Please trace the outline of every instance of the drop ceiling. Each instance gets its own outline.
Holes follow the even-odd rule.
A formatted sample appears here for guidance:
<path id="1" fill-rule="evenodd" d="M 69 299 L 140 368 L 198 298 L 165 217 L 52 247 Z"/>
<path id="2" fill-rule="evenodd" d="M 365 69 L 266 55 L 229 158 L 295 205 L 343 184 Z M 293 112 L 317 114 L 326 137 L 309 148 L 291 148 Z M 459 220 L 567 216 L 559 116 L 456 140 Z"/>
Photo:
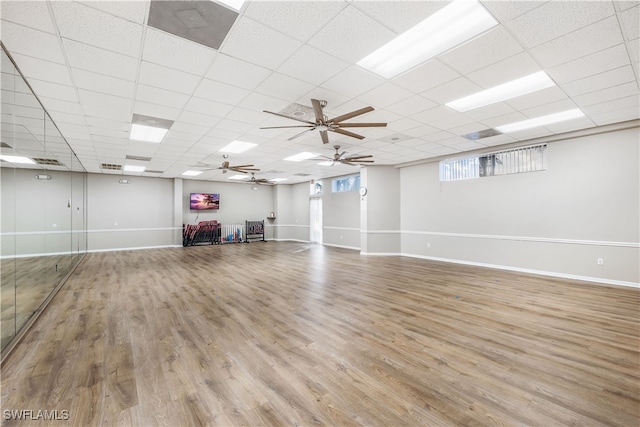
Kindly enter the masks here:
<path id="1" fill-rule="evenodd" d="M 150 1 L 57 1 L 3 1 L 1 36 L 4 45 L 88 173 L 123 174 L 123 168 L 105 168 L 101 165 L 143 165 L 148 170 L 137 175 L 173 178 L 206 163 L 217 168 L 224 160 L 220 149 L 235 140 L 257 144 L 253 149 L 229 156 L 230 165 L 251 164 L 260 169 L 257 178 L 287 178 L 286 184 L 346 174 L 358 170 L 348 165 L 320 166 L 313 161 L 291 162 L 283 159 L 304 151 L 331 156 L 335 143 L 350 154 L 373 154 L 376 165 L 395 165 L 637 119 L 640 115 L 639 88 L 639 43 L 640 1 L 485 1 L 481 3 L 499 24 L 471 40 L 393 78 L 385 79 L 356 65 L 363 57 L 445 6 L 446 2 L 408 1 L 248 1 L 237 11 L 217 3 L 215 8 L 225 8 L 213 49 L 183 32 L 160 29 Z M 376 110 L 349 121 L 354 122 L 388 122 L 386 128 L 358 128 L 362 141 L 329 132 L 330 144 L 323 145 L 316 131 L 289 141 L 300 129 L 259 129 L 266 126 L 292 125 L 296 122 L 262 112 L 309 108 L 311 98 L 327 101 L 324 113 L 331 118 L 370 105 Z M 543 69 L 555 83 L 553 87 L 463 113 L 444 106 L 448 102 Z M 585 113 L 585 117 L 523 131 L 496 135 L 489 131 L 498 126 L 576 108 Z M 153 117 L 174 123 L 160 144 L 129 140 L 133 115 Z M 196 29 L 211 18 L 206 2 L 167 2 L 186 5 L 177 15 L 183 24 Z M 189 179 L 224 181 L 229 176 L 214 169 Z"/>

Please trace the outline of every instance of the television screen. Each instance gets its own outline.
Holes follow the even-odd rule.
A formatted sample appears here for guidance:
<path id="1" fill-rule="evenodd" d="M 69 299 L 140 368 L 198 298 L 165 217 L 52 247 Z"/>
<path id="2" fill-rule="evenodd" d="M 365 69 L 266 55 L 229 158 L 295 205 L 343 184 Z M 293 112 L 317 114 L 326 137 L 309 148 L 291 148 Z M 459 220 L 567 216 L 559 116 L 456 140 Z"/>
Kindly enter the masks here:
<path id="1" fill-rule="evenodd" d="M 220 194 L 202 193 L 190 193 L 190 210 L 215 210 L 219 209 Z"/>

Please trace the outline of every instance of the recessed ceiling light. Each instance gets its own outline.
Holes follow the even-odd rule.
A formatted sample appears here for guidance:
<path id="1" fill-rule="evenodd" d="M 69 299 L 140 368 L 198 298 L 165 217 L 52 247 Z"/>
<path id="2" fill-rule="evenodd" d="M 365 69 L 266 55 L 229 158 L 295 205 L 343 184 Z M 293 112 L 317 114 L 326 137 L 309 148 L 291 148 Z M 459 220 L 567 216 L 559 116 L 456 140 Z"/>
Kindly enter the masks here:
<path id="1" fill-rule="evenodd" d="M 130 165 L 125 165 L 124 167 L 124 171 L 129 172 L 144 172 L 145 168 L 144 166 Z"/>
<path id="2" fill-rule="evenodd" d="M 463 0 L 455 0 L 418 24 L 395 38 L 358 62 L 360 66 L 386 78 L 390 78 L 422 63 L 476 36 L 498 24 L 495 18 L 477 1 Z"/>
<path id="3" fill-rule="evenodd" d="M 291 161 L 301 161 L 309 159 L 317 156 L 317 154 L 309 152 L 304 152 L 285 158 L 284 159 L 284 160 Z"/>
<path id="4" fill-rule="evenodd" d="M 532 128 L 569 120 L 576 118 L 583 117 L 584 113 L 579 109 L 573 109 L 565 111 L 530 119 L 501 126 L 496 126 L 495 129 L 503 133 L 509 133 Z"/>
<path id="5" fill-rule="evenodd" d="M 258 144 L 239 141 L 233 141 L 226 146 L 219 150 L 220 152 L 237 153 L 241 153 L 257 145 Z"/>
<path id="6" fill-rule="evenodd" d="M 272 178 L 274 179 L 269 179 L 269 181 L 274 182 L 282 182 L 287 180 L 287 178 Z"/>
<path id="7" fill-rule="evenodd" d="M 182 175 L 187 176 L 195 176 L 199 175 L 203 173 L 202 171 L 195 171 L 187 170 L 189 171 L 185 171 Z"/>
<path id="8" fill-rule="evenodd" d="M 243 180 L 247 179 L 247 176 L 242 174 L 239 174 L 231 176 L 227 179 L 234 180 Z"/>
<path id="9" fill-rule="evenodd" d="M 19 164 L 36 164 L 36 162 L 29 158 L 23 156 L 1 155 L 0 154 L 0 159 L 3 160 L 7 162 Z"/>
<path id="10" fill-rule="evenodd" d="M 140 141 L 157 143 L 161 142 L 164 137 L 169 130 L 160 128 L 137 124 L 132 124 L 131 129 L 130 135 L 130 139 Z"/>
<path id="11" fill-rule="evenodd" d="M 526 76 L 476 93 L 445 104 L 447 106 L 460 112 L 464 112 L 510 99 L 537 91 L 554 86 L 554 82 L 543 70 Z"/>

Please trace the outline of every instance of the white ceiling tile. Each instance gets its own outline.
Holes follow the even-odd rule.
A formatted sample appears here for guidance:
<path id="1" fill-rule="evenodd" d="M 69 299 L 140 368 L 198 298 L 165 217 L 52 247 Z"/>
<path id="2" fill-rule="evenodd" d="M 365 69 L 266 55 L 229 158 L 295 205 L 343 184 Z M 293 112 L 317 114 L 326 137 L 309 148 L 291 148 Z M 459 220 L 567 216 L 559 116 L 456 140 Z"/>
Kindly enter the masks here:
<path id="1" fill-rule="evenodd" d="M 138 81 L 139 83 L 169 90 L 173 92 L 178 92 L 184 94 L 192 94 L 201 79 L 201 77 L 173 69 L 148 62 L 142 60 Z"/>
<path id="2" fill-rule="evenodd" d="M 202 126 L 207 126 L 209 129 L 214 126 L 221 118 L 207 114 L 203 114 L 190 111 L 184 111 L 179 115 L 178 121 Z"/>
<path id="3" fill-rule="evenodd" d="M 531 48 L 581 28 L 610 16 L 615 13 L 612 3 L 608 1 L 593 1 L 581 2 L 577 8 L 574 2 L 550 1 L 504 24 L 516 38 L 522 43 L 525 48 Z"/>
<path id="4" fill-rule="evenodd" d="M 63 39 L 63 43 L 69 63 L 72 68 L 76 68 L 130 81 L 135 81 L 137 76 L 138 68 L 138 61 L 134 58 L 71 40 Z"/>
<path id="5" fill-rule="evenodd" d="M 142 59 L 146 61 L 198 75 L 203 75 L 208 70 L 217 54 L 215 50 L 183 38 L 149 27 L 146 28 L 145 37 Z"/>
<path id="6" fill-rule="evenodd" d="M 140 84 L 137 86 L 136 101 L 140 101 L 170 107 L 181 109 L 185 105 L 189 98 L 189 96 L 184 94 L 170 91 L 155 87 Z"/>
<path id="7" fill-rule="evenodd" d="M 350 3 L 355 7 L 393 31 L 398 34 L 402 33 L 413 27 L 445 6 L 446 2 L 432 1 L 363 1 L 357 0 Z"/>
<path id="8" fill-rule="evenodd" d="M 20 54 L 13 53 L 12 56 L 21 72 L 22 72 L 29 81 L 32 78 L 64 85 L 71 86 L 72 84 L 67 67 L 63 65 Z"/>
<path id="9" fill-rule="evenodd" d="M 365 71 L 358 67 L 352 66 L 341 72 L 323 84 L 323 87 L 335 92 L 351 97 L 356 97 L 370 90 L 383 83 L 384 80 Z"/>
<path id="10" fill-rule="evenodd" d="M 142 25 L 121 19 L 75 2 L 63 1 L 54 1 L 50 3 L 53 9 L 59 31 L 62 37 L 74 40 L 123 54 L 135 57 L 139 57 L 142 39 Z"/>
<path id="11" fill-rule="evenodd" d="M 636 95 L 632 95 L 626 97 L 591 105 L 581 108 L 582 111 L 590 116 L 599 115 L 606 113 L 614 112 L 631 108 L 636 108 L 640 107 L 640 98 Z"/>
<path id="12" fill-rule="evenodd" d="M 20 53 L 61 64 L 65 64 L 65 59 L 57 36 L 52 34 L 9 22 L 2 22 L 2 40 L 6 48 L 12 53 Z"/>
<path id="13" fill-rule="evenodd" d="M 422 96 L 427 98 L 440 104 L 444 104 L 459 98 L 465 96 L 475 93 L 481 89 L 480 87 L 466 78 L 461 77 L 454 80 L 450 81 L 421 93 Z"/>
<path id="14" fill-rule="evenodd" d="M 132 1 L 121 1 L 103 0 L 99 1 L 92 0 L 88 1 L 80 1 L 78 2 L 86 6 L 98 9 L 116 16 L 139 24 L 143 24 L 148 14 L 149 1 L 142 1 L 138 0 Z"/>
<path id="15" fill-rule="evenodd" d="M 39 1 L 6 1 L 2 3 L 2 12 L 1 17 L 3 21 L 9 21 L 33 28 L 53 34 L 55 34 L 56 30 L 51 18 L 47 2 Z M 3 40 L 4 38 L 4 29 L 3 31 Z"/>
<path id="16" fill-rule="evenodd" d="M 626 83 L 635 81 L 635 77 L 632 66 L 628 65 L 623 67 L 618 68 L 571 82 L 567 83 L 562 86 L 563 89 L 568 95 L 573 97 L 579 95 Z"/>
<path id="17" fill-rule="evenodd" d="M 62 122 L 80 125 L 84 125 L 86 124 L 84 116 L 77 114 L 72 114 L 64 112 L 58 111 L 48 111 L 50 115 L 55 124 L 56 123 Z"/>
<path id="18" fill-rule="evenodd" d="M 234 108 L 231 105 L 213 101 L 206 99 L 194 97 L 191 97 L 187 103 L 184 108 L 187 111 L 215 117 L 219 118 L 223 117 Z"/>
<path id="19" fill-rule="evenodd" d="M 73 80 L 78 88 L 90 90 L 96 92 L 100 92 L 122 97 L 132 97 L 134 93 L 134 82 L 92 72 L 73 68 L 72 70 Z"/>
<path id="20" fill-rule="evenodd" d="M 256 91 L 265 95 L 292 101 L 300 97 L 310 91 L 314 86 L 306 82 L 289 77 L 279 73 L 272 73 L 265 81 L 256 88 Z"/>
<path id="21" fill-rule="evenodd" d="M 349 63 L 355 63 L 395 37 L 396 34 L 352 6 L 348 6 L 344 9 L 309 41 L 310 45 Z"/>
<path id="22" fill-rule="evenodd" d="M 618 14 L 621 22 L 621 26 L 624 33 L 625 40 L 634 40 L 640 38 L 640 6 L 635 6 L 635 7 L 627 9 L 622 12 Z"/>
<path id="23" fill-rule="evenodd" d="M 629 64 L 629 58 L 624 43 L 610 48 L 564 64 L 546 70 L 548 75 L 558 84 L 569 82 L 624 66 Z"/>
<path id="24" fill-rule="evenodd" d="M 468 111 L 465 114 L 469 117 L 477 121 L 483 121 L 489 118 L 503 116 L 503 115 L 511 113 L 515 111 L 515 109 L 504 102 L 501 102 L 494 104 Z"/>
<path id="25" fill-rule="evenodd" d="M 56 99 L 44 97 L 39 97 L 40 100 L 48 112 L 53 111 L 58 111 L 70 114 L 83 115 L 83 111 L 80 105 L 76 102 L 72 102 Z"/>
<path id="26" fill-rule="evenodd" d="M 483 88 L 490 88 L 498 85 L 542 70 L 539 65 L 528 52 L 522 52 L 503 60 L 468 74 L 467 78 L 478 85 Z"/>
<path id="27" fill-rule="evenodd" d="M 403 133 L 407 135 L 415 138 L 424 139 L 426 136 L 435 134 L 440 132 L 440 129 L 427 125 L 423 125 L 416 127 L 403 131 Z"/>
<path id="28" fill-rule="evenodd" d="M 245 123 L 253 124 L 263 122 L 266 118 L 266 114 L 261 111 L 250 110 L 242 108 L 234 108 L 225 118 Z"/>
<path id="29" fill-rule="evenodd" d="M 623 42 L 616 16 L 612 16 L 573 32 L 540 45 L 530 50 L 531 55 L 544 67 L 546 68 L 565 63 L 573 60 L 605 49 L 619 44 Z"/>
<path id="30" fill-rule="evenodd" d="M 131 119 L 132 113 L 132 107 L 133 101 L 129 98 L 125 98 L 79 89 L 78 94 L 83 105 L 85 114 L 89 116 L 120 121 L 126 121 Z"/>
<path id="31" fill-rule="evenodd" d="M 421 127 L 423 123 L 409 118 L 403 118 L 398 120 L 388 123 L 387 128 L 399 132 L 404 132 L 414 128 Z"/>
<path id="32" fill-rule="evenodd" d="M 415 114 L 409 117 L 413 119 L 433 127 L 432 123 L 444 120 L 457 115 L 458 113 L 446 107 L 442 106 L 439 106 L 434 108 L 421 112 Z"/>
<path id="33" fill-rule="evenodd" d="M 582 117 L 569 120 L 548 125 L 544 126 L 555 134 L 569 132 L 582 129 L 595 127 L 595 124 L 587 117 Z"/>
<path id="34" fill-rule="evenodd" d="M 244 12 L 245 15 L 267 26 L 290 36 L 301 41 L 306 41 L 315 34 L 325 25 L 342 9 L 346 6 L 344 2 L 332 1 L 276 2 L 250 2 Z"/>
<path id="35" fill-rule="evenodd" d="M 186 123 L 178 121 L 175 121 L 171 127 L 171 131 L 174 136 L 178 133 L 182 134 L 182 133 L 191 135 L 194 141 L 196 141 L 206 134 L 211 128 L 211 126 L 202 126 L 190 123 Z"/>
<path id="36" fill-rule="evenodd" d="M 523 51 L 523 49 L 504 27 L 498 26 L 462 45 L 438 57 L 438 60 L 444 63 L 461 74 L 465 74 L 485 67 L 500 61 Z"/>
<path id="37" fill-rule="evenodd" d="M 408 116 L 430 109 L 436 106 L 437 104 L 419 95 L 413 95 L 398 102 L 394 103 L 389 106 L 394 112 L 401 115 Z"/>
<path id="38" fill-rule="evenodd" d="M 248 90 L 204 78 L 194 93 L 193 96 L 223 103 L 225 104 L 234 105 L 240 102 L 249 94 Z"/>
<path id="39" fill-rule="evenodd" d="M 46 82 L 35 79 L 30 79 L 30 84 L 35 94 L 40 97 L 44 96 L 45 97 L 58 99 L 71 102 L 78 102 L 74 86 L 61 85 L 56 83 Z"/>
<path id="40" fill-rule="evenodd" d="M 507 2 L 490 0 L 486 1 L 482 1 L 483 5 L 498 19 L 502 22 L 509 21 L 523 14 L 544 4 L 546 1 L 513 1 Z"/>
<path id="41" fill-rule="evenodd" d="M 605 102 L 621 98 L 625 98 L 631 95 L 638 95 L 638 87 L 637 82 L 633 81 L 604 89 L 591 92 L 581 95 L 576 96 L 573 98 L 578 106 L 582 107 Z"/>
<path id="42" fill-rule="evenodd" d="M 524 110 L 551 103 L 568 99 L 565 93 L 557 86 L 554 86 L 549 88 L 511 99 L 505 102 L 510 106 L 518 110 Z"/>
<path id="43" fill-rule="evenodd" d="M 621 1 L 614 0 L 613 2 L 614 6 L 617 11 L 623 11 L 636 6 L 640 5 L 640 1 L 634 0 L 619 0 Z"/>
<path id="44" fill-rule="evenodd" d="M 319 85 L 343 70 L 349 65 L 347 63 L 335 57 L 310 46 L 303 46 L 279 67 L 277 71 L 300 80 L 306 81 L 316 85 Z"/>
<path id="45" fill-rule="evenodd" d="M 529 118 L 534 118 L 544 116 L 546 115 L 574 109 L 578 106 L 570 99 L 564 99 L 558 101 L 552 102 L 542 105 L 526 109 L 521 109 L 521 112 Z"/>
<path id="46" fill-rule="evenodd" d="M 296 51 L 302 44 L 297 41 L 248 18 L 241 16 L 236 21 L 229 34 L 221 46 L 220 52 L 230 56 L 245 60 L 268 69 L 275 69 Z M 277 49 L 273 48 L 277 45 Z"/>
<path id="47" fill-rule="evenodd" d="M 271 74 L 271 70 L 222 54 L 218 54 L 213 64 L 205 76 L 210 79 L 246 89 L 253 90 Z"/>
<path id="48" fill-rule="evenodd" d="M 92 127 L 88 127 L 88 131 L 92 136 L 103 136 L 113 138 L 126 139 L 129 135 L 129 130 L 109 129 Z"/>
<path id="49" fill-rule="evenodd" d="M 626 109 L 606 112 L 601 113 L 591 116 L 593 122 L 600 126 L 632 120 L 636 120 L 640 119 L 640 108 L 637 106 Z"/>
<path id="50" fill-rule="evenodd" d="M 86 116 L 85 118 L 87 125 L 91 128 L 97 128 L 110 129 L 122 131 L 129 131 L 131 123 L 130 119 L 126 121 L 117 121 L 105 119 L 97 117 Z"/>
<path id="51" fill-rule="evenodd" d="M 407 99 L 412 96 L 412 92 L 388 82 L 387 82 L 359 96 L 357 99 L 378 108 L 384 108 L 391 104 Z"/>
<path id="52" fill-rule="evenodd" d="M 459 78 L 460 74 L 438 60 L 434 59 L 426 63 L 396 77 L 392 81 L 399 86 L 403 87 L 416 93 L 420 93 L 432 88 L 453 80 Z"/>

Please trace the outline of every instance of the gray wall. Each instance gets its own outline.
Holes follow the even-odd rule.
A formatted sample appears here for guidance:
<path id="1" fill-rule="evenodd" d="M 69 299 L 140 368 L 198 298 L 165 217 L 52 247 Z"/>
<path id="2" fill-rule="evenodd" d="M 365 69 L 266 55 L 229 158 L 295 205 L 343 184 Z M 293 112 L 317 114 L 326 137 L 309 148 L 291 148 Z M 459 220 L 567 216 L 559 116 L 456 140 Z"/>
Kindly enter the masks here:
<path id="1" fill-rule="evenodd" d="M 640 282 L 638 262 L 639 256 L 639 211 L 638 128 L 569 139 L 550 143 L 547 149 L 548 167 L 545 171 L 443 183 L 438 182 L 438 162 L 401 168 L 401 194 L 402 254 L 407 255 L 590 279 L 625 284 Z M 597 265 L 597 258 L 604 260 L 604 265 Z"/>
<path id="2" fill-rule="evenodd" d="M 365 197 L 361 197 L 360 211 L 362 232 L 361 237 L 361 251 L 366 254 L 399 254 L 401 249 L 400 227 L 401 209 L 402 209 L 399 189 L 401 189 L 400 170 L 392 166 L 371 166 L 361 170 L 361 184 L 369 189 Z"/>
<path id="3" fill-rule="evenodd" d="M 360 199 L 357 191 L 353 191 L 332 193 L 332 180 L 336 178 L 324 179 L 324 187 L 322 199 L 323 207 L 323 244 L 360 250 Z M 337 178 L 355 175 L 353 173 L 348 175 L 343 175 Z"/>
<path id="4" fill-rule="evenodd" d="M 172 179 L 164 179 L 136 176 L 125 176 L 132 182 L 128 184 L 119 184 L 122 175 L 100 174 L 88 174 L 87 194 L 88 206 L 88 251 L 111 250 L 173 246 L 181 244 L 176 238 L 176 230 L 174 226 L 174 183 Z"/>
<path id="5" fill-rule="evenodd" d="M 309 182 L 290 185 L 277 185 L 275 189 L 276 193 L 275 199 L 276 203 L 275 213 L 277 219 L 271 220 L 276 230 L 273 237 L 278 240 L 291 240 L 309 242 Z"/>

